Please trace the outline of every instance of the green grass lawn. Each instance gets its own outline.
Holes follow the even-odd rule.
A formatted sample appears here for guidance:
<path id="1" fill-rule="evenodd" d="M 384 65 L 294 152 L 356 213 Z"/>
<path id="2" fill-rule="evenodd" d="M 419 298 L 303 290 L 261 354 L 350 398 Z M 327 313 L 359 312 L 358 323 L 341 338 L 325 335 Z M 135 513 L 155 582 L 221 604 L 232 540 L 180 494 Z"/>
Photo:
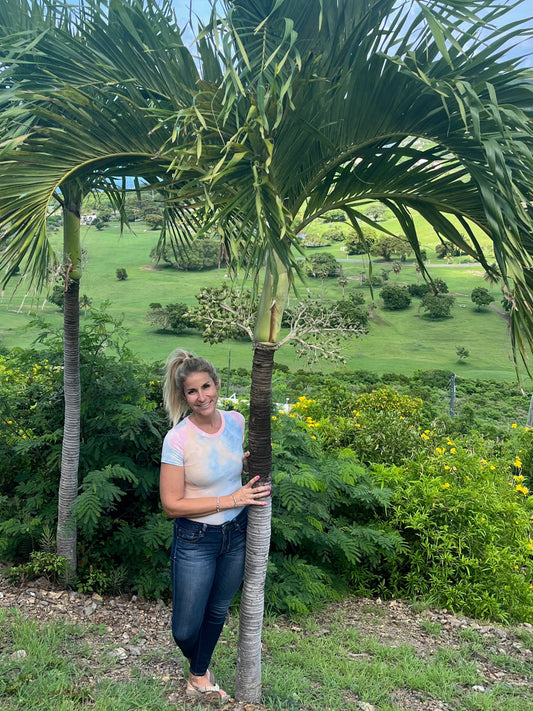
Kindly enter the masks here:
<path id="1" fill-rule="evenodd" d="M 443 278 L 456 298 L 452 319 L 433 322 L 419 312 L 419 300 L 414 299 L 408 310 L 395 312 L 383 310 L 378 288 L 374 290 L 375 311 L 368 335 L 347 341 L 345 351 L 346 365 L 320 363 L 312 367 L 316 370 L 346 369 L 411 374 L 417 369 L 448 369 L 473 378 L 515 381 L 515 374 L 505 319 L 493 309 L 476 312 L 469 296 L 474 286 L 487 286 L 482 277 L 483 269 L 470 260 L 464 258 L 448 265 L 431 259 L 429 268 L 433 277 Z M 159 235 L 137 222 L 134 233 L 126 231 L 121 237 L 119 225 L 113 224 L 100 232 L 92 228 L 83 228 L 83 246 L 87 256 L 79 294 L 88 294 L 96 307 L 109 300 L 111 314 L 124 317 L 124 325 L 129 333 L 129 345 L 138 356 L 147 361 L 162 361 L 172 349 L 179 346 L 204 354 L 219 367 L 225 367 L 231 354 L 232 367 L 251 367 L 251 345 L 245 341 L 206 345 L 198 334 L 175 335 L 158 332 L 145 320 L 152 302 L 169 303 L 179 301 L 192 305 L 196 303 L 195 296 L 203 286 L 221 284 L 225 278 L 224 269 L 201 272 L 181 272 L 166 268 L 153 268 L 149 255 Z M 60 329 L 63 316 L 54 305 L 30 292 L 24 297 L 28 287 L 22 282 L 14 293 L 8 288 L 0 299 L 0 340 L 6 347 L 29 346 L 37 332 L 25 328 L 35 312 Z M 363 288 L 367 301 L 371 301 L 370 291 L 360 285 L 361 273 L 367 267 L 360 258 L 347 258 L 338 242 L 320 250 L 332 252 L 340 262 L 349 282 L 347 289 Z M 330 278 L 322 285 L 318 279 L 308 279 L 308 285 L 314 294 L 337 300 L 342 294 L 336 278 Z M 308 368 L 305 362 L 296 360 L 292 347 L 288 346 L 277 352 L 276 361 L 297 368 Z M 413 265 L 405 264 L 397 278 L 391 274 L 390 283 L 414 283 L 419 278 Z M 465 362 L 458 362 L 456 346 L 465 346 L 471 355 Z M 116 268 L 126 268 L 128 280 L 117 281 Z M 500 305 L 499 286 L 492 288 L 496 307 Z M 384 264 L 376 259 L 372 272 L 379 275 Z M 59 246 L 60 234 L 55 238 Z"/>
<path id="2" fill-rule="evenodd" d="M 406 604 L 346 600 L 305 618 L 267 618 L 263 628 L 262 671 L 263 693 L 261 706 L 238 704 L 239 709 L 253 708 L 265 711 L 356 711 L 365 707 L 387 711 L 406 709 L 455 709 L 459 711 L 524 711 L 532 708 L 533 697 L 530 683 L 532 663 L 527 654 L 533 635 L 522 627 L 494 628 L 471 624 L 468 629 L 456 630 L 433 620 L 443 618 L 442 613 L 429 612 L 413 613 Z M 78 711 L 91 708 L 95 711 L 164 711 L 188 709 L 196 711 L 215 706 L 185 699 L 180 655 L 166 646 L 142 651 L 139 658 L 128 658 L 125 668 L 113 653 L 120 642 L 109 639 L 105 625 L 76 624 L 50 619 L 45 625 L 20 611 L 0 609 L 3 636 L 0 643 L 0 707 L 21 711 Z M 213 668 L 223 688 L 233 694 L 237 648 L 237 616 L 232 614 L 214 653 Z M 150 632 L 150 621 L 142 619 L 142 636 Z"/>

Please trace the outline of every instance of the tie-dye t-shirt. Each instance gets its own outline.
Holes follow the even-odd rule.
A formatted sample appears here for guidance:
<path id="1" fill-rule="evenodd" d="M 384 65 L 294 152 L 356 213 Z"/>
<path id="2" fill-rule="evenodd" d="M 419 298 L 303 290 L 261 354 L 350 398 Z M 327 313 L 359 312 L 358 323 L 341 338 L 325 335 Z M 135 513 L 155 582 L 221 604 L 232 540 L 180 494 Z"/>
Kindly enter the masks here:
<path id="1" fill-rule="evenodd" d="M 193 424 L 188 417 L 183 420 L 170 430 L 164 438 L 162 453 L 162 462 L 173 465 L 183 466 L 185 470 L 185 498 L 216 497 L 229 495 L 241 487 L 244 429 L 244 417 L 238 411 L 219 411 L 221 418 L 221 427 L 216 433 L 210 434 L 203 431 Z M 241 507 L 222 510 L 218 513 L 191 519 L 210 524 L 219 525 L 231 520 L 242 511 Z"/>

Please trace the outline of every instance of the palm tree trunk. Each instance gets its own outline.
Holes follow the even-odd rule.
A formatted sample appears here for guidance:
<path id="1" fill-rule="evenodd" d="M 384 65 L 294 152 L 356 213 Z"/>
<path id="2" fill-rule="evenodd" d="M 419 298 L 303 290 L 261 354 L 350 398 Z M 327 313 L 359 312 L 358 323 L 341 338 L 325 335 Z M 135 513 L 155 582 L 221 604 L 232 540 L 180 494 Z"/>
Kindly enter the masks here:
<path id="1" fill-rule="evenodd" d="M 79 356 L 79 281 L 71 281 L 65 294 L 64 305 L 64 400 L 65 404 L 61 467 L 58 503 L 57 553 L 69 561 L 71 574 L 75 574 L 77 562 L 76 551 L 77 537 L 75 524 L 71 517 L 71 509 L 78 492 L 78 473 L 80 442 L 80 418 L 81 396 Z"/>
<path id="2" fill-rule="evenodd" d="M 264 589 L 270 544 L 271 524 L 271 500 L 265 507 L 249 506 L 245 574 L 240 610 L 240 619 L 235 694 L 236 699 L 258 704 L 261 694 L 261 637 L 264 606 Z M 254 350 L 251 383 L 249 427 L 249 444 L 250 448 L 249 469 L 251 476 L 260 476 L 262 485 L 271 481 L 272 459 L 271 436 L 271 406 L 272 376 L 275 348 L 275 344 L 257 343 Z"/>
<path id="3" fill-rule="evenodd" d="M 70 200 L 67 194 L 63 212 L 64 224 L 64 244 L 65 258 L 68 263 L 64 304 L 64 398 L 65 407 L 60 480 L 58 496 L 58 520 L 56 540 L 57 553 L 69 561 L 69 576 L 75 576 L 77 565 L 77 535 L 76 524 L 72 517 L 72 507 L 78 492 L 78 476 L 80 441 L 81 388 L 80 377 L 79 332 L 79 279 L 81 271 L 80 215 L 81 209 L 81 196 L 76 191 Z"/>

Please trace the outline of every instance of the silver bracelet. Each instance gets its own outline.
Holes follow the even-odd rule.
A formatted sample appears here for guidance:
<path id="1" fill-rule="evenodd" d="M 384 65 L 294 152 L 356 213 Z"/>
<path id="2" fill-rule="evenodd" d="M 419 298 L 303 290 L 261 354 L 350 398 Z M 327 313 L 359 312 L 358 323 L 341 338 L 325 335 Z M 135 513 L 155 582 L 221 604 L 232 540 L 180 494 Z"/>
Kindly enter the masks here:
<path id="1" fill-rule="evenodd" d="M 238 507 L 238 505 L 234 494 L 232 493 L 231 495 L 233 499 L 234 505 L 234 507 Z"/>
<path id="2" fill-rule="evenodd" d="M 216 512 L 219 513 L 220 511 L 220 498 L 218 497 L 216 497 Z"/>

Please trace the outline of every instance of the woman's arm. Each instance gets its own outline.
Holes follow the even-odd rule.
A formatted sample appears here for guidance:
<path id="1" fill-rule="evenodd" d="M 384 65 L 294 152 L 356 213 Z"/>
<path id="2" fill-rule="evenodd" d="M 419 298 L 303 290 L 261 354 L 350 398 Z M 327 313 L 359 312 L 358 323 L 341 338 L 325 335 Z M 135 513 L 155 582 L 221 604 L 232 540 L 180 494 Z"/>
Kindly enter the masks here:
<path id="1" fill-rule="evenodd" d="M 219 511 L 249 505 L 267 505 L 262 499 L 270 495 L 270 485 L 253 488 L 259 477 L 253 479 L 232 494 L 218 497 L 185 498 L 185 480 L 184 467 L 162 462 L 160 472 L 160 494 L 163 510 L 169 518 L 190 517 L 198 517 L 210 515 Z"/>

